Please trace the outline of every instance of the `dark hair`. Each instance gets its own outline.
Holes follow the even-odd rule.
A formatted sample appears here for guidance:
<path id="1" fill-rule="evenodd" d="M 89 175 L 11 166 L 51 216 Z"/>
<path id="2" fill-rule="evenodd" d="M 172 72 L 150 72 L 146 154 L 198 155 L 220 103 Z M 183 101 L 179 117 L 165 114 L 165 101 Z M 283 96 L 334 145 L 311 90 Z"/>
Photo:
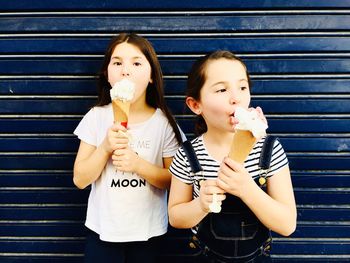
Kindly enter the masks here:
<path id="1" fill-rule="evenodd" d="M 95 106 L 103 106 L 111 103 L 110 92 L 111 86 L 108 81 L 107 70 L 111 57 L 116 46 L 125 42 L 133 45 L 138 48 L 139 48 L 150 64 L 151 68 L 151 75 L 152 83 L 149 83 L 146 90 L 146 103 L 153 108 L 160 108 L 167 118 L 174 131 L 177 140 L 180 144 L 182 141 L 180 132 L 176 122 L 165 102 L 164 95 L 164 85 L 161 67 L 154 49 L 150 42 L 144 38 L 134 33 L 122 33 L 112 39 L 107 48 L 102 65 L 102 66 L 98 75 L 98 98 Z"/>
<path id="2" fill-rule="evenodd" d="M 200 92 L 202 88 L 205 83 L 207 77 L 206 74 L 206 70 L 209 62 L 213 60 L 223 59 L 222 58 L 230 60 L 238 61 L 242 64 L 245 69 L 249 85 L 249 89 L 251 89 L 251 81 L 246 67 L 243 61 L 232 53 L 228 51 L 223 50 L 219 50 L 208 54 L 206 56 L 202 57 L 195 62 L 192 67 L 188 75 L 186 93 L 186 97 L 191 97 L 198 101 L 200 100 Z M 207 131 L 207 126 L 204 119 L 201 115 L 197 115 L 197 119 L 195 125 L 195 131 L 194 131 L 197 136 L 202 134 Z"/>

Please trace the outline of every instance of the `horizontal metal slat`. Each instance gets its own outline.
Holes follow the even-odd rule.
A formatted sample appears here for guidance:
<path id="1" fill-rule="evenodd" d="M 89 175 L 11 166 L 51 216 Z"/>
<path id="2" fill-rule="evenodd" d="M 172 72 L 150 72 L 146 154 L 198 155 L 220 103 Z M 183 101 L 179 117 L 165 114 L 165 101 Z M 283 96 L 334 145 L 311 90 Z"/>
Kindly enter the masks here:
<path id="1" fill-rule="evenodd" d="M 1 204 L 24 204 L 28 203 L 30 204 L 34 203 L 41 204 L 71 204 L 73 199 L 75 204 L 86 204 L 89 191 L 85 190 L 80 190 L 72 188 L 72 190 L 48 190 L 50 189 L 42 190 L 16 190 L 6 191 L 0 190 L 0 196 Z"/>
<path id="2" fill-rule="evenodd" d="M 15 154 L 7 156 L 6 155 L 1 157 L 0 170 L 72 170 L 75 157 L 74 153 L 68 154 L 61 153 L 47 154 L 42 154 L 34 153 L 32 156 L 29 152 L 27 155 L 17 155 Z M 334 169 L 343 170 L 349 170 L 350 156 L 348 155 L 338 155 L 328 156 L 328 154 L 318 154 L 320 155 L 312 154 L 294 154 L 288 153 L 288 159 L 290 164 L 290 168 L 296 170 L 323 170 L 321 169 L 330 170 Z"/>
<path id="3" fill-rule="evenodd" d="M 333 56 L 344 56 L 343 52 L 350 52 L 350 38 L 339 33 L 338 36 L 323 37 L 313 36 L 308 37 L 292 36 L 273 36 L 269 37 L 259 36 L 254 37 L 249 35 L 244 37 L 237 36 L 227 37 L 218 36 L 206 37 L 179 37 L 175 36 L 163 37 L 146 37 L 153 45 L 158 55 L 165 54 L 202 54 L 221 49 L 227 49 L 239 54 L 246 53 L 250 56 L 257 54 L 268 53 L 265 55 L 277 56 L 273 54 L 281 52 L 284 56 L 293 56 L 293 53 L 305 52 L 304 56 L 308 54 L 312 55 L 317 52 L 323 52 L 318 56 L 333 54 Z M 48 37 L 44 34 L 35 38 L 19 36 L 17 38 L 14 33 L 13 37 L 1 37 L 0 46 L 0 54 L 22 54 L 19 57 L 24 54 L 57 54 L 61 55 L 68 54 L 73 54 L 77 56 L 80 54 L 104 54 L 106 48 L 111 38 L 107 38 L 102 36 L 93 38 L 89 37 Z"/>
<path id="4" fill-rule="evenodd" d="M 89 80 L 83 79 L 53 79 L 26 79 L 17 79 L 15 75 L 12 79 L 0 81 L 0 95 L 7 95 L 11 96 L 18 95 L 76 95 L 95 96 L 97 95 L 96 80 L 94 79 Z M 328 79 L 287 79 L 280 80 L 272 79 L 252 79 L 252 95 L 257 95 L 292 94 L 290 95 L 305 94 L 315 95 L 326 94 L 331 94 L 335 95 L 348 93 L 348 88 L 350 85 L 350 79 L 338 79 L 334 78 Z M 165 79 L 165 95 L 185 95 L 186 79 Z"/>
<path id="5" fill-rule="evenodd" d="M 2 241 L 0 239 L 0 252 L 13 253 L 62 253 L 62 251 L 68 254 L 74 253 L 79 254 L 83 253 L 85 245 L 85 241 L 62 241 L 58 240 L 54 241 L 53 240 L 49 241 L 48 240 L 42 241 L 34 241 L 36 242 L 23 240 L 12 241 L 14 240 Z M 1 261 L 1 256 L 0 259 Z"/>
<path id="6" fill-rule="evenodd" d="M 73 187 L 72 188 L 64 189 L 51 187 L 39 188 L 40 187 L 32 188 L 13 188 L 4 188 L 0 190 L 1 204 L 31 204 L 35 203 L 44 204 L 71 204 L 73 199 L 75 204 L 84 204 L 89 193 L 89 190 L 79 190 Z M 350 190 L 336 188 L 334 189 L 323 190 L 311 188 L 302 188 L 298 189 L 294 189 L 297 205 L 347 205 L 350 197 Z"/>
<path id="7" fill-rule="evenodd" d="M 252 106 L 259 106 L 263 109 L 265 114 L 310 114 L 314 113 L 323 114 L 345 114 L 350 112 L 350 105 L 347 98 L 323 99 L 316 99 L 312 98 L 308 99 L 280 98 L 282 99 L 270 97 L 272 98 L 259 98 L 252 100 Z M 84 114 L 92 107 L 96 100 L 87 98 L 85 99 L 11 99 L 1 100 L 0 114 Z M 192 112 L 184 105 L 184 98 L 168 98 L 166 101 L 168 105 L 174 114 L 189 114 Z"/>
<path id="8" fill-rule="evenodd" d="M 41 75 L 45 74 L 54 76 L 62 74 L 65 75 L 96 75 L 102 64 L 102 58 L 64 58 L 60 59 L 56 58 L 49 59 L 35 58 L 30 58 L 4 59 L 0 60 L 0 73 L 4 75 L 10 75 L 23 74 L 24 71 L 29 75 Z M 350 73 L 350 58 L 315 58 L 303 59 L 299 58 L 271 59 L 244 59 L 250 74 L 307 74 Z M 191 58 L 159 58 L 164 75 L 187 75 L 195 59 Z"/>
<path id="9" fill-rule="evenodd" d="M 41 138 L 40 136 L 36 137 L 22 137 L 17 135 L 12 137 L 4 137 L 0 136 L 1 143 L 0 146 L 0 153 L 4 152 L 6 156 L 6 152 L 47 152 L 76 152 L 79 146 L 79 140 L 74 137 L 45 137 Z M 333 152 L 337 153 L 346 152 L 350 152 L 350 138 L 336 138 L 318 137 L 317 134 L 314 138 L 310 137 L 304 138 L 300 136 L 295 138 L 284 137 L 280 139 L 284 148 L 288 152 Z"/>
<path id="10" fill-rule="evenodd" d="M 310 7 L 315 9 L 324 8 L 348 8 L 348 1 L 334 1 L 320 0 L 316 2 L 301 1 L 295 0 L 286 1 L 282 0 L 274 0 L 273 2 L 256 0 L 244 1 L 236 1 L 216 0 L 215 2 L 208 0 L 204 0 L 200 2 L 181 0 L 175 1 L 169 0 L 165 0 L 161 2 L 157 1 L 144 1 L 132 0 L 123 2 L 105 1 L 102 6 L 101 1 L 94 0 L 82 6 L 81 1 L 77 0 L 70 0 L 67 2 L 63 2 L 59 0 L 53 0 L 49 2 L 33 1 L 31 5 L 26 4 L 19 0 L 14 0 L 9 3 L 5 2 L 1 7 L 0 10 L 5 11 L 12 11 L 16 10 L 20 11 L 27 10 L 33 10 L 35 11 L 44 10 L 103 10 L 101 11 L 110 10 L 172 10 L 176 9 L 185 10 L 191 9 L 198 10 L 203 10 L 204 5 L 206 9 L 227 9 L 250 9 L 261 8 L 266 9 L 287 8 L 289 9 Z"/>
<path id="11" fill-rule="evenodd" d="M 123 31 L 146 32 L 158 31 L 169 32 L 190 32 L 194 31 L 198 32 L 213 31 L 227 32 L 234 31 L 254 31 L 307 30 L 348 30 L 348 25 L 350 22 L 350 16 L 341 14 L 309 15 L 298 14 L 298 19 L 295 19 L 295 15 L 264 15 L 220 16 L 213 15 L 207 16 L 197 15 L 189 16 L 184 13 L 183 15 L 165 16 L 148 16 L 142 17 L 140 13 L 138 16 L 120 16 L 116 15 L 112 16 L 62 16 L 58 17 L 54 16 L 38 17 L 0 17 L 0 31 L 4 33 L 21 32 L 63 32 L 67 33 L 82 32 L 118 32 Z"/>
<path id="12" fill-rule="evenodd" d="M 310 134 L 314 133 L 319 134 L 321 130 L 323 134 L 338 134 L 334 137 L 345 137 L 340 134 L 349 132 L 350 122 L 350 118 L 339 118 L 339 116 L 333 118 L 329 117 L 315 118 L 312 116 L 305 118 L 300 118 L 285 116 L 282 114 L 280 118 L 268 116 L 269 133 L 288 133 L 293 134 L 297 137 L 302 137 L 299 134 L 305 133 Z M 68 115 L 66 119 L 62 118 L 56 118 L 52 116 L 39 116 L 36 118 L 19 118 L 13 117 L 4 119 L 0 117 L 0 136 L 5 133 L 10 135 L 21 136 L 21 134 L 33 134 L 39 136 L 46 136 L 54 134 L 58 136 L 62 134 L 67 136 L 68 134 L 73 136 L 73 132 L 85 112 L 82 112 L 80 118 L 69 118 Z M 195 121 L 194 116 L 183 116 L 181 111 L 176 113 L 180 114 L 175 117 L 184 132 L 189 133 L 193 132 L 193 126 Z M 62 107 L 67 106 L 63 103 Z M 265 108 L 264 111 L 266 115 Z"/>

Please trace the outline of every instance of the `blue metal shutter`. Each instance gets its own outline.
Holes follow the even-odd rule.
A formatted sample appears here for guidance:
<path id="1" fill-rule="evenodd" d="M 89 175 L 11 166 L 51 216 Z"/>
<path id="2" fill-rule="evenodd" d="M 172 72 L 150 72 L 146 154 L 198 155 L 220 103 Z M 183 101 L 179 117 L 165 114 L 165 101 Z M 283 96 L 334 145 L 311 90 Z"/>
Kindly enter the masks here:
<path id="1" fill-rule="evenodd" d="M 226 1 L 222 0 L 212 1 L 152 1 L 84 1 L 80 0 L 22 1 L 14 0 L 1 3 L 0 10 L 0 225 L 0 262 L 82 262 L 84 242 L 84 223 L 88 190 L 77 190 L 72 183 L 72 167 L 79 141 L 71 134 L 79 121 L 96 99 L 94 76 L 100 66 L 105 47 L 112 36 L 123 31 L 134 31 L 144 36 L 152 42 L 159 56 L 165 77 L 167 101 L 183 129 L 191 137 L 193 118 L 187 109 L 184 113 L 184 91 L 186 75 L 193 61 L 204 54 L 217 49 L 230 49 L 246 62 L 253 81 L 253 103 L 262 107 L 269 121 L 269 132 L 279 136 L 289 157 L 298 208 L 298 228 L 289 239 L 275 235 L 273 247 L 274 262 L 344 262 L 350 260 L 350 156 L 349 151 L 350 99 L 350 0 L 288 1 Z M 187 245 L 189 231 L 170 229 L 165 241 L 161 260 L 167 262 L 186 262 L 195 252 Z"/>

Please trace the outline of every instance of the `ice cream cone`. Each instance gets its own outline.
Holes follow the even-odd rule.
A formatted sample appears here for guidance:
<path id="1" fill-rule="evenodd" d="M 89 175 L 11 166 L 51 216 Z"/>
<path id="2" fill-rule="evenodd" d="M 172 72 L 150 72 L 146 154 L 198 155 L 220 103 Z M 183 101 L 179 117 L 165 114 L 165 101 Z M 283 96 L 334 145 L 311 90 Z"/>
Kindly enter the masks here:
<path id="1" fill-rule="evenodd" d="M 257 140 L 249 130 L 236 130 L 234 134 L 234 135 L 229 154 L 229 158 L 230 158 L 238 162 L 243 164 L 246 159 L 253 148 Z"/>
<path id="2" fill-rule="evenodd" d="M 115 122 L 119 122 L 125 127 L 127 127 L 128 120 L 130 107 L 131 103 L 130 101 L 123 101 L 119 99 L 113 99 L 112 104 L 113 109 L 114 119 Z"/>

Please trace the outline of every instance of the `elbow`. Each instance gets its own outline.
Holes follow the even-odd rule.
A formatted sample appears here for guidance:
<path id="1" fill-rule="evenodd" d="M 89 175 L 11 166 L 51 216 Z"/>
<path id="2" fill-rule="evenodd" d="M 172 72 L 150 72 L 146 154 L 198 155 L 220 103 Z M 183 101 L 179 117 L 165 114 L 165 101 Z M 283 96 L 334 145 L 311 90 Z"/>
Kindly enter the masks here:
<path id="1" fill-rule="evenodd" d="M 170 209 L 168 210 L 169 218 L 169 223 L 172 227 L 177 228 L 176 221 L 173 215 L 172 214 Z"/>
<path id="2" fill-rule="evenodd" d="M 179 229 L 184 227 L 181 227 L 177 219 L 176 220 L 176 215 L 175 217 L 174 213 L 172 213 L 171 209 L 168 210 L 169 218 L 169 224 L 173 227 Z"/>
<path id="3" fill-rule="evenodd" d="M 172 227 L 177 228 L 184 228 L 180 226 L 177 222 L 178 221 L 169 218 L 169 223 Z"/>
<path id="4" fill-rule="evenodd" d="M 80 189 L 85 189 L 86 187 L 85 183 L 84 185 L 83 183 L 79 176 L 78 177 L 74 171 L 73 180 L 73 182 L 76 187 Z"/>
<path id="5" fill-rule="evenodd" d="M 282 230 L 281 230 L 279 234 L 281 234 L 283 236 L 287 237 L 291 235 L 295 232 L 297 224 L 296 225 L 296 220 L 295 220 L 292 222 Z"/>
<path id="6" fill-rule="evenodd" d="M 76 187 L 80 189 L 84 189 L 86 187 L 83 185 L 82 184 L 76 177 L 73 177 L 73 182 Z"/>
<path id="7" fill-rule="evenodd" d="M 280 233 L 282 236 L 287 237 L 294 233 L 296 229 L 296 227 L 290 227 L 284 230 Z"/>

